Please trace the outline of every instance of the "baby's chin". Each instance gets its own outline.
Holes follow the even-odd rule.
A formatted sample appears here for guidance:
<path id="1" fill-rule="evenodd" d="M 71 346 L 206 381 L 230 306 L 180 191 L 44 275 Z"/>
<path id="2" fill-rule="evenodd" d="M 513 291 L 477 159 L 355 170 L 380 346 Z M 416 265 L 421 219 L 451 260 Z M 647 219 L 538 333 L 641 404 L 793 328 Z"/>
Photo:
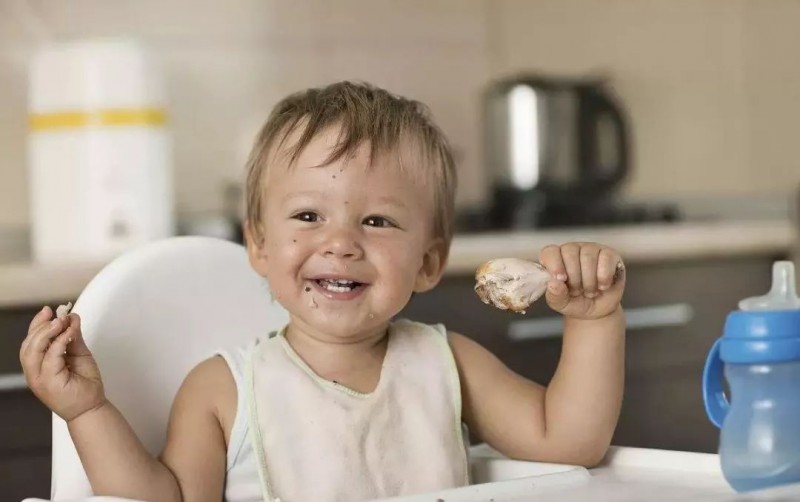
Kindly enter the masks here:
<path id="1" fill-rule="evenodd" d="M 354 343 L 374 336 L 385 330 L 388 323 L 388 319 L 379 318 L 375 315 L 363 317 L 354 317 L 319 314 L 305 320 L 314 330 L 327 339 L 342 343 Z"/>

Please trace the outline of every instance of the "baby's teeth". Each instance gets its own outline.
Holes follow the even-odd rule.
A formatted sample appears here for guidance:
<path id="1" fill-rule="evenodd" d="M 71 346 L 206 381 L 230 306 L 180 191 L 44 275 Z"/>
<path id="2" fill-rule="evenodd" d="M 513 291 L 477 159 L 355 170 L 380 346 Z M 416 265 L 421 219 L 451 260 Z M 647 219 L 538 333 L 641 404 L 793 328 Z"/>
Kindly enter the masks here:
<path id="1" fill-rule="evenodd" d="M 352 281 L 330 280 L 323 280 L 322 283 L 325 288 L 326 289 L 333 292 L 347 292 L 351 290 L 354 283 Z"/>

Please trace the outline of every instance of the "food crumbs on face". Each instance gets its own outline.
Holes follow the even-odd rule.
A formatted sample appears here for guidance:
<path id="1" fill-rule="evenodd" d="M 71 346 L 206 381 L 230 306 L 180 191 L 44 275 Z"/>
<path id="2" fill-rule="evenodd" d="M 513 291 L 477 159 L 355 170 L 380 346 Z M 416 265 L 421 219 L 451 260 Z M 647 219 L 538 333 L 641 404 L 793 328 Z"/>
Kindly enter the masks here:
<path id="1" fill-rule="evenodd" d="M 56 310 L 56 319 L 63 319 L 67 317 L 71 310 L 73 305 L 70 301 L 65 305 L 59 305 Z"/>
<path id="2" fill-rule="evenodd" d="M 309 307 L 313 309 L 317 308 L 318 306 L 313 296 L 310 297 Z"/>

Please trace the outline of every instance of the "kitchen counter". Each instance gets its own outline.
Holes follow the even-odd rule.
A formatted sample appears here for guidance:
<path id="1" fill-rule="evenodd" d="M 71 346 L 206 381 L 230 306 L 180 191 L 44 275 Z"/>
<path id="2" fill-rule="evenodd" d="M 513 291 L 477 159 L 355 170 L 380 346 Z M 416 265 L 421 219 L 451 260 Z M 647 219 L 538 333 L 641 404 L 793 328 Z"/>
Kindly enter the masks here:
<path id="1" fill-rule="evenodd" d="M 471 274 L 482 262 L 499 257 L 536 258 L 539 250 L 547 244 L 574 241 L 596 241 L 616 248 L 627 263 L 648 262 L 755 254 L 782 254 L 791 252 L 797 241 L 797 231 L 789 220 L 756 220 L 752 221 L 722 221 L 698 223 L 648 224 L 626 226 L 556 229 L 533 231 L 457 235 L 453 242 L 446 274 Z M 0 263 L 0 308 L 24 305 L 37 305 L 49 302 L 76 298 L 93 276 L 104 266 L 105 262 L 91 262 L 54 265 L 41 265 L 23 262 Z"/>
<path id="2" fill-rule="evenodd" d="M 575 241 L 599 242 L 617 249 L 627 263 L 650 262 L 669 260 L 703 258 L 755 254 L 777 254 L 789 252 L 796 245 L 798 236 L 797 231 L 789 220 L 755 220 L 751 221 L 722 221 L 695 223 L 646 224 L 625 226 L 578 228 L 508 233 L 492 233 L 458 236 L 453 241 L 447 274 L 470 273 L 486 260 L 498 257 L 512 257 L 536 259 L 539 250 L 548 244 Z"/>

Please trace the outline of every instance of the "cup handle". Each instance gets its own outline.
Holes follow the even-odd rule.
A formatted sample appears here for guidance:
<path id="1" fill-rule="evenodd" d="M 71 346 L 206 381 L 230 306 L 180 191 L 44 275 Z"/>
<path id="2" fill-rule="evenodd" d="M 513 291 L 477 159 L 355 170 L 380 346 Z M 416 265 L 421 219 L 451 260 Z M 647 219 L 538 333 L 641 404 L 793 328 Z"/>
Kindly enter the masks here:
<path id="1" fill-rule="evenodd" d="M 721 339 L 717 339 L 708 354 L 703 373 L 703 396 L 706 412 L 711 422 L 720 429 L 726 415 L 727 415 L 730 405 L 724 393 L 723 380 L 723 363 L 720 357 L 720 347 Z"/>

